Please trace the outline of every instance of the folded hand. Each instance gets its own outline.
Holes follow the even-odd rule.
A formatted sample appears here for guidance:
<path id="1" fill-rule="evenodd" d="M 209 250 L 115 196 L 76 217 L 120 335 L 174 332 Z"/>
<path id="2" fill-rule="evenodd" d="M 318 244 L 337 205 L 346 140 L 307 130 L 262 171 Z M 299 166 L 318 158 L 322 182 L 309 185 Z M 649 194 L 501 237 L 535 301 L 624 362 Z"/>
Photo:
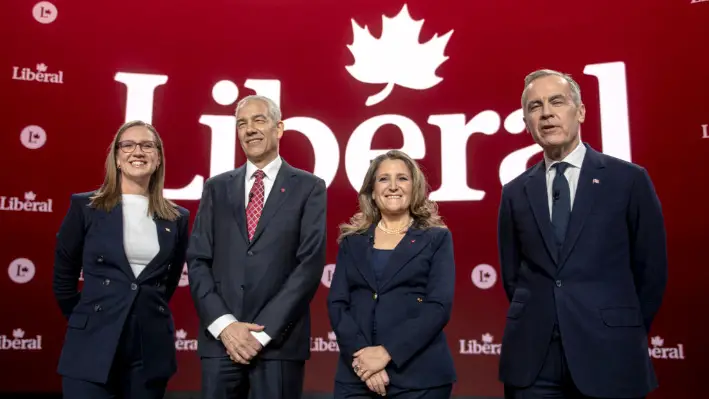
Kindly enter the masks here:
<path id="1" fill-rule="evenodd" d="M 265 327 L 249 323 L 233 322 L 225 328 L 219 336 L 219 338 L 225 346 L 228 354 L 233 361 L 242 364 L 249 364 L 250 360 L 262 349 L 262 344 L 250 333 L 253 331 L 262 331 Z"/>
<path id="2" fill-rule="evenodd" d="M 389 378 L 387 373 L 384 369 L 374 374 L 368 379 L 366 381 L 368 388 L 372 391 L 382 396 L 386 396 L 386 388 L 389 384 Z"/>
<path id="3" fill-rule="evenodd" d="M 384 369 L 391 359 L 390 355 L 383 346 L 377 346 L 373 347 L 367 347 L 360 350 L 354 354 L 353 367 L 355 373 L 359 376 L 362 381 L 366 381 L 374 374 Z"/>

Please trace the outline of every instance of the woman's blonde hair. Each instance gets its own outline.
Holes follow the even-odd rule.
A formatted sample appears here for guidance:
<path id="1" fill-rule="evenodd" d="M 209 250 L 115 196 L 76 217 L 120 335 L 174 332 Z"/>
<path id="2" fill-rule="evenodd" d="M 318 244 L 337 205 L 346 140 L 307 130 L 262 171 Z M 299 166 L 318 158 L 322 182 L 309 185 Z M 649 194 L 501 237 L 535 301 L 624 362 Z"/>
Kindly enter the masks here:
<path id="1" fill-rule="evenodd" d="M 149 206 L 148 213 L 165 220 L 175 221 L 180 215 L 177 205 L 163 196 L 165 173 L 165 160 L 162 141 L 156 129 L 150 124 L 137 120 L 125 123 L 118 130 L 108 150 L 105 165 L 105 175 L 104 182 L 91 198 L 91 206 L 107 212 L 113 209 L 121 201 L 121 173 L 117 165 L 117 159 L 118 145 L 124 132 L 133 127 L 146 127 L 153 135 L 160 162 L 151 177 L 148 188 Z"/>
<path id="2" fill-rule="evenodd" d="M 428 185 L 425 177 L 418 164 L 404 152 L 397 150 L 392 150 L 378 156 L 371 162 L 358 195 L 359 211 L 351 218 L 349 223 L 340 224 L 340 234 L 337 240 L 338 243 L 348 235 L 358 234 L 367 231 L 372 224 L 378 223 L 381 218 L 381 214 L 373 198 L 373 193 L 377 170 L 384 160 L 400 160 L 404 162 L 412 176 L 412 190 L 409 211 L 414 220 L 413 226 L 420 229 L 425 229 L 431 227 L 446 227 L 438 213 L 438 207 L 436 203 L 428 199 Z"/>

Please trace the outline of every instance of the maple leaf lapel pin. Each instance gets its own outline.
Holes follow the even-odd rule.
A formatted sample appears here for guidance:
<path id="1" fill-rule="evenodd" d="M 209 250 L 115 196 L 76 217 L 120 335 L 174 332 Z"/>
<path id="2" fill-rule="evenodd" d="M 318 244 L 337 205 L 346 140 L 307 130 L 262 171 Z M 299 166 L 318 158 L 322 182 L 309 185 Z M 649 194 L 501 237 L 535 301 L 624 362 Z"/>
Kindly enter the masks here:
<path id="1" fill-rule="evenodd" d="M 382 33 L 379 39 L 372 36 L 366 25 L 362 28 L 352 18 L 353 42 L 347 46 L 354 57 L 354 64 L 344 67 L 358 81 L 371 84 L 387 84 L 380 92 L 368 97 L 365 103 L 368 107 L 384 100 L 392 91 L 395 85 L 418 90 L 424 90 L 432 87 L 443 81 L 441 77 L 436 76 L 436 69 L 450 57 L 442 55 L 453 32 L 453 29 L 439 37 L 437 32 L 427 43 L 419 43 L 419 36 L 424 20 L 412 20 L 405 4 L 401 11 L 393 19 L 382 15 Z"/>

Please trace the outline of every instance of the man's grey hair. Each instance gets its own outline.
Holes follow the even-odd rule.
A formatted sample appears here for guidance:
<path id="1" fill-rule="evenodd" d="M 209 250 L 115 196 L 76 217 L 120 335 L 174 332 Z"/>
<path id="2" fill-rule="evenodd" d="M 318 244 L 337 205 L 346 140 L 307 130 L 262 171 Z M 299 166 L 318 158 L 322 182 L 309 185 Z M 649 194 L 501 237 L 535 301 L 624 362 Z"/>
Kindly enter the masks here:
<path id="1" fill-rule="evenodd" d="M 281 122 L 281 118 L 282 116 L 280 108 L 274 101 L 267 97 L 259 95 L 249 95 L 240 100 L 237 105 L 235 111 L 235 115 L 240 108 L 250 101 L 257 100 L 264 102 L 267 106 L 269 116 L 272 120 L 274 124 Z"/>
<path id="2" fill-rule="evenodd" d="M 527 75 L 524 80 L 524 87 L 521 99 L 522 108 L 525 109 L 528 87 L 531 82 L 537 79 L 548 76 L 557 76 L 565 79 L 569 83 L 570 87 L 572 100 L 577 107 L 581 104 L 581 92 L 580 87 L 576 81 L 568 74 L 550 69 L 539 69 Z"/>

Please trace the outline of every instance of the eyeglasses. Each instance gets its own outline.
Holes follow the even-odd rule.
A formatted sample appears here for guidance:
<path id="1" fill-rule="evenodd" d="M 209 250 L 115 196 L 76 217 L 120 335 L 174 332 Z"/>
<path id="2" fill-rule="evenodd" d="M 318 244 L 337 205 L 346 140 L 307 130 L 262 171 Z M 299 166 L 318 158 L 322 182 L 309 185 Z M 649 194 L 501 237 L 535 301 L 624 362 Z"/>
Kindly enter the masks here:
<path id="1" fill-rule="evenodd" d="M 132 141 L 120 141 L 117 146 L 119 149 L 125 153 L 131 153 L 135 150 L 138 145 L 144 153 L 150 153 L 154 152 L 157 147 L 156 143 L 152 141 L 148 141 L 139 143 Z"/>

